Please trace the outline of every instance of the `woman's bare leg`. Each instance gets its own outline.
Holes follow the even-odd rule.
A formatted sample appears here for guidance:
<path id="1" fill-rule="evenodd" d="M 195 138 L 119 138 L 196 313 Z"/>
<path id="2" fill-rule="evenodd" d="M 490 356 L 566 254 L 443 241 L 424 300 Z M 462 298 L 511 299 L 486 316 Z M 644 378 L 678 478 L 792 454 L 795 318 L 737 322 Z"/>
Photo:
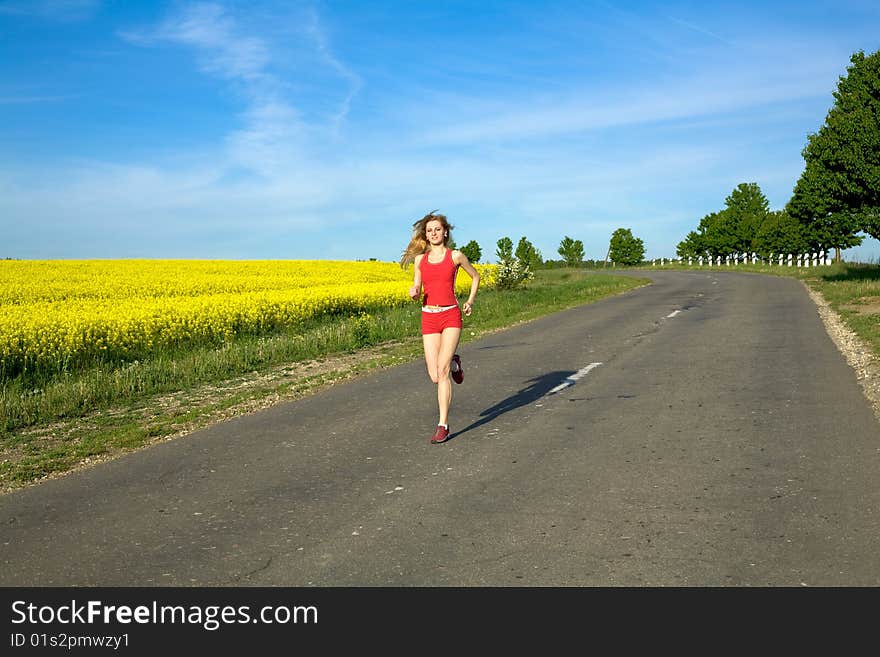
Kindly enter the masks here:
<path id="1" fill-rule="evenodd" d="M 439 332 L 432 334 L 423 334 L 423 343 L 426 365 L 429 376 L 434 383 L 437 383 L 437 368 L 442 340 L 442 336 Z"/>
<path id="2" fill-rule="evenodd" d="M 452 400 L 452 382 L 450 376 L 450 364 L 459 342 L 461 332 L 460 328 L 447 327 L 440 336 L 440 343 L 436 366 L 436 379 L 438 388 L 439 424 L 448 425 L 448 414 Z"/>

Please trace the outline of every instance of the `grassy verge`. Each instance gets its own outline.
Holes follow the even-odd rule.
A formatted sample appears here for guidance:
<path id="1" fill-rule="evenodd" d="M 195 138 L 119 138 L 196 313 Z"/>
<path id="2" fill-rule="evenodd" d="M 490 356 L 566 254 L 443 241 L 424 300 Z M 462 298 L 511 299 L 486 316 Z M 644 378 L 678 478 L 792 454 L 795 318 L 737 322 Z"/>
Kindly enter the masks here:
<path id="1" fill-rule="evenodd" d="M 218 347 L 204 346 L 159 353 L 147 359 L 125 363 L 98 363 L 86 370 L 50 377 L 7 380 L 0 383 L 0 489 L 9 490 L 203 427 L 212 422 L 297 397 L 378 367 L 388 367 L 422 356 L 418 306 L 386 309 L 352 317 L 326 318 L 274 334 L 242 337 Z M 487 333 L 569 307 L 589 303 L 642 285 L 648 281 L 577 270 L 541 270 L 527 288 L 505 292 L 485 290 L 478 295 L 474 314 L 465 320 L 462 342 L 473 340 Z"/>

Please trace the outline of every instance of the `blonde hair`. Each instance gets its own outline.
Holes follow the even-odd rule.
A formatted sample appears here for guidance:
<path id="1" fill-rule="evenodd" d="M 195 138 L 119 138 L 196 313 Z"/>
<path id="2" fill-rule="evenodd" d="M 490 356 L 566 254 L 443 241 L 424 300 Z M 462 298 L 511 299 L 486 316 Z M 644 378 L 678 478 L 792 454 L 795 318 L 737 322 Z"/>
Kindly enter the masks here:
<path id="1" fill-rule="evenodd" d="M 438 214 L 435 209 L 424 216 L 424 217 L 413 224 L 412 238 L 403 253 L 400 260 L 400 265 L 405 268 L 407 265 L 415 260 L 416 256 L 426 253 L 429 249 L 429 244 L 427 239 L 426 230 L 427 223 L 434 220 L 439 221 L 445 230 L 444 240 L 443 244 L 448 248 L 448 244 L 451 238 L 451 231 L 453 227 L 448 221 L 446 215 Z"/>

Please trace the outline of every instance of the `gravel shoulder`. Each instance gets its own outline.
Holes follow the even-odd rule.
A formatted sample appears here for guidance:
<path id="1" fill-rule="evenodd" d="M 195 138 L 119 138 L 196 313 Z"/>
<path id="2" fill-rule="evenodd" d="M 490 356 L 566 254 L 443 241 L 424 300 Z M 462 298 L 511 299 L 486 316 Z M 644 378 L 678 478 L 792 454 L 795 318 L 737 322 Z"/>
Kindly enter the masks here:
<path id="1" fill-rule="evenodd" d="M 840 317 L 820 293 L 812 289 L 804 282 L 804 287 L 817 307 L 818 313 L 829 335 L 854 371 L 865 396 L 870 403 L 876 418 L 880 421 L 880 364 L 868 345 L 846 326 Z"/>

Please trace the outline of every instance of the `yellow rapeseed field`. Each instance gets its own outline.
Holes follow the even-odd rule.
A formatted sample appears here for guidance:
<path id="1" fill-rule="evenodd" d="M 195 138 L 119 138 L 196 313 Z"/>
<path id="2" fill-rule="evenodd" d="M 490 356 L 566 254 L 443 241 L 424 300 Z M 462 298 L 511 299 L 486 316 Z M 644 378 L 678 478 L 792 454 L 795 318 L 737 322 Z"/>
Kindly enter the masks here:
<path id="1" fill-rule="evenodd" d="M 10 376 L 32 368 L 58 371 L 100 355 L 119 360 L 170 346 L 227 341 L 237 335 L 293 326 L 304 320 L 324 315 L 338 315 L 344 317 L 364 311 L 413 303 L 407 296 L 413 269 L 402 270 L 397 263 L 334 261 L 199 261 L 177 260 L 92 260 L 88 261 L 0 261 L 0 376 Z M 476 265 L 481 275 L 481 287 L 492 287 L 494 266 Z M 464 271 L 457 276 L 457 292 L 466 293 L 472 281 Z"/>

